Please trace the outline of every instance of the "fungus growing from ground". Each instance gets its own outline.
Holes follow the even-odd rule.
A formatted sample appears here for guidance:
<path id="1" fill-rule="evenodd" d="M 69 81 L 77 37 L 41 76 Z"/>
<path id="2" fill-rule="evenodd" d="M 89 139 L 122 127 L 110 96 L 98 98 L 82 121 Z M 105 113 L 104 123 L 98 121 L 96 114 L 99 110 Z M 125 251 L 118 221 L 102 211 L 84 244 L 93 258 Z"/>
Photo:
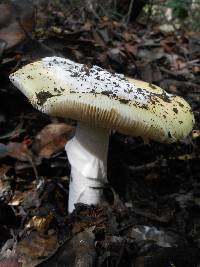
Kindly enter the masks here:
<path id="1" fill-rule="evenodd" d="M 27 65 L 10 75 L 10 79 L 13 83 L 29 100 L 34 107 L 41 111 L 50 115 L 70 118 L 78 121 L 75 135 L 66 145 L 66 150 L 71 167 L 71 173 L 69 195 L 69 212 L 72 212 L 76 203 L 93 204 L 99 204 L 102 200 L 104 187 L 107 182 L 107 156 L 110 130 L 115 129 L 124 134 L 167 143 L 174 142 L 187 136 L 192 129 L 194 122 L 194 117 L 190 107 L 183 98 L 169 94 L 162 89 L 155 85 L 125 77 L 124 75 L 111 73 L 97 66 L 89 67 L 86 65 L 76 63 L 70 60 L 58 57 L 48 57 L 38 61 Z"/>

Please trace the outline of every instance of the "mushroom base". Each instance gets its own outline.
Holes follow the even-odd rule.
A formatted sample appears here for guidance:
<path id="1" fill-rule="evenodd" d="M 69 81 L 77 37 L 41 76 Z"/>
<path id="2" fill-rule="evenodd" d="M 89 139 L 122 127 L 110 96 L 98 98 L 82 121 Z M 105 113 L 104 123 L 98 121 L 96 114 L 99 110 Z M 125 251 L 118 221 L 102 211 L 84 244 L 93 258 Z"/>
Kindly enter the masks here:
<path id="1" fill-rule="evenodd" d="M 105 129 L 93 126 L 88 125 L 80 122 L 77 126 L 75 136 L 67 143 L 65 148 L 68 156 L 68 159 L 71 165 L 71 173 L 69 189 L 69 198 L 68 211 L 72 212 L 75 207 L 74 204 L 81 203 L 91 205 L 91 204 L 95 205 L 100 203 L 103 198 L 103 189 L 106 182 L 107 184 L 107 158 L 109 138 L 109 129 Z"/>

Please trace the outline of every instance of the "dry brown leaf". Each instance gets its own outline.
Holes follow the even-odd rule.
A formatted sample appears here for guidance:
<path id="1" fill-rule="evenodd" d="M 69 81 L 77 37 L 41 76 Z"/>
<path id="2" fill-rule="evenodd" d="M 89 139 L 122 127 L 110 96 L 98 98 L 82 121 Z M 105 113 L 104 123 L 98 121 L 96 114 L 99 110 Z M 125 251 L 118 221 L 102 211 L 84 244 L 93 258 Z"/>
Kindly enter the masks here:
<path id="1" fill-rule="evenodd" d="M 109 49 L 107 55 L 108 53 L 108 58 L 109 56 L 110 60 L 120 65 L 124 65 L 127 58 L 126 57 L 125 53 L 123 51 L 122 52 L 120 48 L 111 48 L 113 49 Z"/>
<path id="2" fill-rule="evenodd" d="M 194 66 L 192 69 L 192 70 L 196 75 L 196 73 L 200 73 L 200 66 Z"/>
<path id="3" fill-rule="evenodd" d="M 124 39 L 127 43 L 128 42 L 131 41 L 133 36 L 130 32 L 125 31 L 125 33 L 124 31 L 122 35 Z"/>
<path id="4" fill-rule="evenodd" d="M 37 230 L 38 232 L 43 233 L 48 229 L 49 225 L 51 222 L 53 218 L 53 216 L 54 215 L 50 214 L 49 215 L 45 217 L 43 216 L 33 216 L 26 226 L 28 228 L 33 228 Z"/>
<path id="5" fill-rule="evenodd" d="M 0 39 L 4 40 L 7 44 L 6 49 L 10 48 L 18 44 L 23 41 L 26 37 L 26 33 L 24 32 L 31 32 L 34 26 L 34 11 L 32 3 L 30 1 L 20 0 L 16 1 L 10 0 L 0 4 Z"/>
<path id="6" fill-rule="evenodd" d="M 125 31 L 125 33 L 124 31 L 122 35 L 124 39 L 126 42 L 134 41 L 134 43 L 139 43 L 142 41 L 140 39 L 136 34 Z"/>
<path id="7" fill-rule="evenodd" d="M 17 142 L 10 142 L 6 145 L 4 144 L 0 144 L 0 158 L 4 158 L 3 157 L 9 156 L 16 159 L 23 161 L 30 161 L 32 157 L 31 151 L 28 149 L 26 144 Z"/>
<path id="8" fill-rule="evenodd" d="M 20 241 L 17 245 L 16 250 L 16 254 L 18 255 L 19 261 L 21 264 L 22 262 L 22 267 L 32 267 L 36 266 L 46 258 L 50 256 L 54 253 L 58 246 L 57 236 L 54 234 L 44 235 L 37 232 L 31 232 L 31 234 L 27 237 Z"/>
<path id="9" fill-rule="evenodd" d="M 14 142 L 9 142 L 7 146 L 8 152 L 8 156 L 15 158 L 22 161 L 30 161 L 32 157 L 32 155 L 29 149 L 28 149 L 26 144 L 22 143 Z"/>
<path id="10" fill-rule="evenodd" d="M 172 53 L 170 54 L 166 54 L 166 57 L 171 66 L 171 70 L 176 72 L 176 74 L 185 74 L 189 73 L 189 69 L 188 68 L 187 63 L 184 58 L 180 57 L 178 54 Z"/>
<path id="11" fill-rule="evenodd" d="M 0 144 L 0 158 L 3 158 L 7 156 L 7 146 L 5 144 L 1 143 Z"/>
<path id="12" fill-rule="evenodd" d="M 21 267 L 21 265 L 18 261 L 16 257 L 11 257 L 13 258 L 2 259 L 0 262 L 0 267 Z"/>
<path id="13" fill-rule="evenodd" d="M 98 31 L 93 30 L 93 37 L 97 45 L 104 47 L 106 46 L 106 42 L 105 41 L 100 35 L 98 32 Z"/>
<path id="14" fill-rule="evenodd" d="M 63 123 L 52 123 L 43 128 L 39 134 L 37 135 L 33 144 L 33 150 L 40 156 L 46 158 L 50 158 L 52 154 L 62 150 L 67 142 L 73 134 L 74 133 L 74 129 L 75 128 L 70 125 Z"/>
<path id="15" fill-rule="evenodd" d="M 130 55 L 136 56 L 137 54 L 137 46 L 135 43 L 134 45 L 127 43 L 125 43 L 124 46 L 128 54 L 132 54 Z"/>
<path id="16" fill-rule="evenodd" d="M 179 57 L 176 61 L 176 66 L 175 66 L 177 70 L 180 70 L 187 67 L 187 62 L 184 60 L 180 58 Z"/>
<path id="17" fill-rule="evenodd" d="M 21 204 L 26 198 L 28 198 L 32 191 L 32 189 L 30 189 L 30 190 L 22 192 L 20 191 L 15 191 L 12 199 L 10 200 L 8 204 L 12 206 L 17 206 Z"/>
<path id="18" fill-rule="evenodd" d="M 158 47 L 151 49 L 148 48 L 150 47 L 144 47 L 146 48 L 141 47 L 143 48 L 139 48 L 138 51 L 137 55 L 138 57 L 139 58 L 151 61 L 154 61 L 162 58 L 163 57 L 167 56 L 166 55 L 163 48 L 162 47 Z"/>
<path id="19" fill-rule="evenodd" d="M 3 164 L 0 166 L 0 178 L 5 175 L 6 175 L 6 174 L 11 168 L 11 166 Z"/>
<path id="20" fill-rule="evenodd" d="M 11 182 L 11 178 L 5 174 L 11 169 L 11 167 L 7 165 L 1 165 L 0 168 L 0 200 L 6 202 L 6 203 L 11 199 L 12 195 Z"/>
<path id="21" fill-rule="evenodd" d="M 41 203 L 41 198 L 40 193 L 38 189 L 35 184 L 35 180 L 31 183 L 29 183 L 28 187 L 24 187 L 23 184 L 23 179 L 22 181 L 22 185 L 20 184 L 20 180 L 18 179 L 16 180 L 17 186 L 16 190 L 15 190 L 12 198 L 9 202 L 8 204 L 11 206 L 16 206 L 21 205 L 26 209 L 33 207 L 39 207 Z"/>
<path id="22" fill-rule="evenodd" d="M 95 260 L 97 255 L 96 252 L 94 244 L 95 236 L 95 235 L 93 232 L 95 226 L 91 226 L 93 227 L 88 228 L 74 236 L 71 242 L 74 249 L 76 255 L 75 260 L 74 266 L 94 266 Z"/>
<path id="23" fill-rule="evenodd" d="M 172 93 L 177 94 L 178 93 L 177 86 L 174 84 L 170 84 L 168 90 Z"/>

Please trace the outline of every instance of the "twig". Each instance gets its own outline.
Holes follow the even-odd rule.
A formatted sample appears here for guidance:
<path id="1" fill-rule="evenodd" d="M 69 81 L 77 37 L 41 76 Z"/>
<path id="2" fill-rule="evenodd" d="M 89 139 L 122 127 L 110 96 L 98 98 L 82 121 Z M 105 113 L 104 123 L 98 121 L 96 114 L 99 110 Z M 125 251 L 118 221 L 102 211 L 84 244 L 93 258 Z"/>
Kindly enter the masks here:
<path id="1" fill-rule="evenodd" d="M 154 2 L 153 4 L 154 0 L 150 0 L 150 4 L 149 2 L 150 7 L 149 7 L 147 16 L 146 25 L 148 26 L 150 18 L 152 14 L 152 10 L 153 6 Z"/>
<path id="2" fill-rule="evenodd" d="M 127 12 L 126 24 L 125 22 L 126 26 L 129 24 L 132 8 L 133 8 L 134 0 L 131 0 L 129 5 L 128 14 Z"/>
<path id="3" fill-rule="evenodd" d="M 160 67 L 160 69 L 161 71 L 166 73 L 167 74 L 177 78 L 178 74 L 176 72 L 172 71 L 169 70 L 163 67 Z"/>
<path id="4" fill-rule="evenodd" d="M 88 11 L 92 13 L 95 19 L 96 18 L 98 20 L 100 20 L 100 18 L 96 11 L 94 7 L 93 2 L 92 0 L 88 0 L 88 8 L 87 6 Z"/>
<path id="5" fill-rule="evenodd" d="M 153 162 L 138 166 L 128 166 L 129 170 L 132 172 L 137 172 L 146 171 L 151 169 L 156 168 L 160 166 L 166 165 L 166 159 L 160 160 L 160 159 Z"/>
<path id="6" fill-rule="evenodd" d="M 118 10 L 117 9 L 117 0 L 115 0 L 113 1 L 114 11 Z"/>
<path id="7" fill-rule="evenodd" d="M 33 171 L 35 175 L 37 185 L 39 185 L 41 181 L 41 180 L 38 174 L 37 169 L 31 157 L 28 157 L 29 162 L 31 165 L 33 169 Z"/>

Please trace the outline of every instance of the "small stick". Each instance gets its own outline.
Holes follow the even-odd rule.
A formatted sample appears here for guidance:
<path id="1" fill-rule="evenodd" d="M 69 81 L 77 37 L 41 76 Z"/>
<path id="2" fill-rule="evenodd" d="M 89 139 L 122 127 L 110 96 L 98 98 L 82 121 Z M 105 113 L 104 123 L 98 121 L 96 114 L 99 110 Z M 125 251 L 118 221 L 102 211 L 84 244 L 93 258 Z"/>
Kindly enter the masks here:
<path id="1" fill-rule="evenodd" d="M 130 20 L 131 12 L 133 7 L 134 1 L 135 0 L 131 0 L 130 2 L 128 11 L 126 21 L 126 26 L 127 26 Z"/>
<path id="2" fill-rule="evenodd" d="M 131 172 L 137 172 L 146 171 L 160 166 L 160 165 L 164 166 L 162 165 L 166 164 L 166 160 L 164 159 L 162 160 L 157 160 L 153 162 L 138 166 L 130 166 L 128 167 Z"/>

